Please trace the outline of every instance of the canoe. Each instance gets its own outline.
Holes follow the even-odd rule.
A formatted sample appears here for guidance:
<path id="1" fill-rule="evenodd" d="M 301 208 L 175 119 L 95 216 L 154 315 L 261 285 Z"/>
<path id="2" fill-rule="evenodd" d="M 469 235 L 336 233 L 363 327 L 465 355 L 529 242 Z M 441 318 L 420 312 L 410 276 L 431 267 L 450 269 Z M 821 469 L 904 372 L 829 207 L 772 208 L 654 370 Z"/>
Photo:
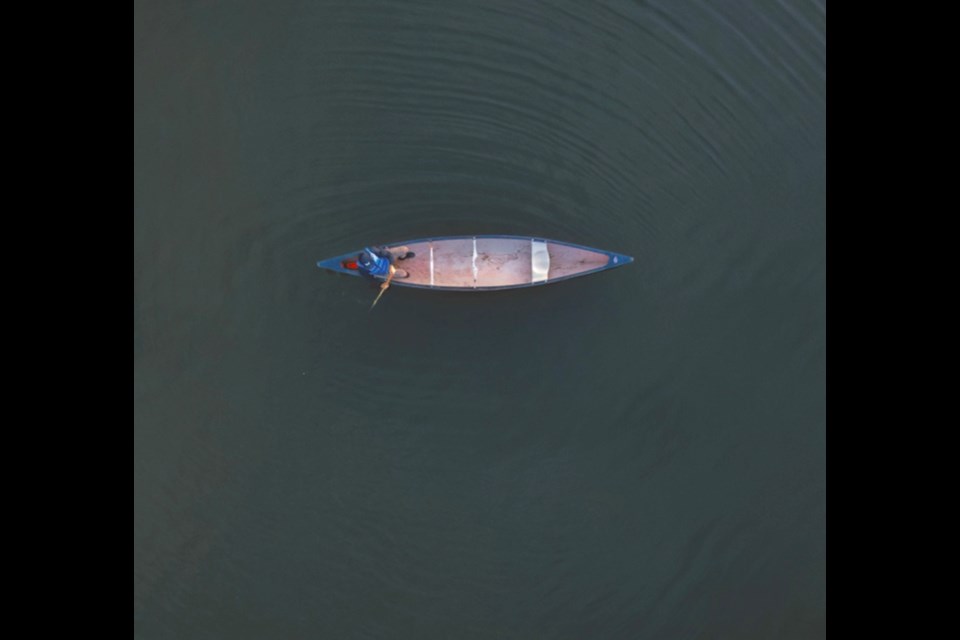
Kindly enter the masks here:
<path id="1" fill-rule="evenodd" d="M 440 290 L 467 290 L 486 291 L 538 286 L 623 266 L 634 261 L 630 256 L 560 241 L 518 236 L 498 235 L 478 235 L 429 238 L 385 245 L 390 248 L 407 246 L 416 256 L 395 263 L 410 274 L 408 278 L 391 280 L 391 285 Z M 355 276 L 361 275 L 356 269 L 355 262 L 362 248 L 316 263 L 319 268 Z"/>

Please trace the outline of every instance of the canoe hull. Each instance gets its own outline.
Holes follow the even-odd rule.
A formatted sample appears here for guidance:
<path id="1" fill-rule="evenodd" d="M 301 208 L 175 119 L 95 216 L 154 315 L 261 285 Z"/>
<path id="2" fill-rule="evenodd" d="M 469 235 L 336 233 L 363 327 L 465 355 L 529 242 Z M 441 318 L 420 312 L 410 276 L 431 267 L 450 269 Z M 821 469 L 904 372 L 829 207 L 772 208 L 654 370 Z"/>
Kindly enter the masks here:
<path id="1" fill-rule="evenodd" d="M 488 291 L 538 286 L 610 269 L 630 263 L 633 257 L 565 242 L 520 236 L 482 235 L 478 236 L 454 236 L 422 239 L 386 245 L 391 248 L 406 246 L 416 257 L 397 262 L 397 266 L 409 272 L 409 278 L 391 280 L 391 285 L 440 290 L 471 291 Z M 359 277 L 359 272 L 345 267 L 344 262 L 356 260 L 359 250 L 317 262 L 318 267 Z"/>

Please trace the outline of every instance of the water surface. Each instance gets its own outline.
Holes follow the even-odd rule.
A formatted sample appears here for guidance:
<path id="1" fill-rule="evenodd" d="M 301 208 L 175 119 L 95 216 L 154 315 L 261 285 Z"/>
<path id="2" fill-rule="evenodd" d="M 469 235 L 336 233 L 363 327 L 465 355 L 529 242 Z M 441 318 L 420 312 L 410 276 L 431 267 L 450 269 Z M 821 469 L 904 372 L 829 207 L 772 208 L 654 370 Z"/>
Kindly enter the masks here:
<path id="1" fill-rule="evenodd" d="M 236 2 L 135 2 L 135 528 L 135 637 L 148 638 L 812 638 L 825 636 L 825 6 L 815 2 L 443 1 L 356 0 L 335 2 L 240 0 Z M 479 294 L 392 289 L 368 314 L 376 290 L 355 279 L 318 271 L 314 262 L 361 246 L 443 234 L 535 234 L 633 255 L 630 266 L 542 288 Z"/>

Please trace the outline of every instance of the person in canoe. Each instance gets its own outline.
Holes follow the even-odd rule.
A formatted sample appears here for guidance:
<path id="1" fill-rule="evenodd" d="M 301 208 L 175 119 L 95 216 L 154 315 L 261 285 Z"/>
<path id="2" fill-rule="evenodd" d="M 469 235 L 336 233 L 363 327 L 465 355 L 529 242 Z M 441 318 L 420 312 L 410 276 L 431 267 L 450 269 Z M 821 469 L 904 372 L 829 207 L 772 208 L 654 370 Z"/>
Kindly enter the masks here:
<path id="1" fill-rule="evenodd" d="M 358 255 L 357 262 L 358 270 L 364 275 L 378 279 L 385 279 L 392 273 L 392 278 L 406 278 L 410 276 L 406 270 L 396 267 L 394 263 L 416 256 L 405 246 L 390 248 L 382 246 L 373 248 L 367 247 Z"/>

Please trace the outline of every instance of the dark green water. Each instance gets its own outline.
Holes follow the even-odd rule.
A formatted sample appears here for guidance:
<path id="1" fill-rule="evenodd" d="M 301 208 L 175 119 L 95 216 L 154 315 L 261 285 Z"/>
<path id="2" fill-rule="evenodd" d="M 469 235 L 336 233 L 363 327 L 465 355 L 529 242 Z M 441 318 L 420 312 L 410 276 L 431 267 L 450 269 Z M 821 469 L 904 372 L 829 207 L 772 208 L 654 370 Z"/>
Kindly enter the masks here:
<path id="1" fill-rule="evenodd" d="M 446 1 L 353 0 L 338 2 L 240 0 L 232 2 L 135 2 L 134 601 L 136 638 L 817 638 L 825 636 L 825 7 L 814 2 Z M 377 291 L 359 280 L 320 272 L 313 262 L 366 244 L 474 232 L 538 235 L 634 255 L 632 266 L 543 288 L 478 295 L 391 289 L 372 313 L 366 311 Z"/>

